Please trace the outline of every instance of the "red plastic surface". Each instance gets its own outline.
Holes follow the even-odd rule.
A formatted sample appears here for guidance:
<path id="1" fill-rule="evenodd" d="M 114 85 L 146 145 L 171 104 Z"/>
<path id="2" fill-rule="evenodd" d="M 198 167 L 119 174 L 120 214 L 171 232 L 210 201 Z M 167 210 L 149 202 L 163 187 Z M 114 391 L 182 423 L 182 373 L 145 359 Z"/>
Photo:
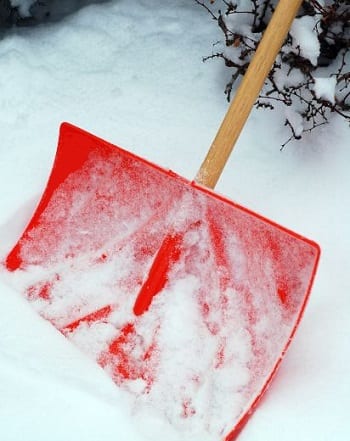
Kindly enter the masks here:
<path id="1" fill-rule="evenodd" d="M 138 331 L 138 317 L 152 309 L 154 295 L 160 296 L 179 266 L 200 279 L 198 302 L 205 325 L 214 336 L 221 324 L 214 322 L 211 314 L 217 304 L 222 326 L 226 326 L 225 305 L 229 303 L 228 292 L 235 292 L 239 298 L 239 310 L 250 338 L 254 360 L 249 366 L 252 378 L 247 389 L 246 405 L 235 419 L 230 422 L 232 429 L 225 434 L 225 441 L 234 440 L 252 413 L 269 384 L 297 328 L 305 307 L 315 275 L 320 253 L 319 247 L 313 242 L 239 205 L 75 127 L 66 123 L 61 126 L 58 149 L 50 178 L 38 207 L 24 233 L 6 259 L 6 268 L 15 274 L 43 267 L 43 277 L 26 288 L 24 294 L 42 316 L 49 320 L 68 337 L 78 329 L 95 324 L 111 322 L 115 328 L 114 337 L 106 337 L 108 349 L 97 354 L 96 360 L 106 368 L 118 385 L 142 378 L 150 391 L 157 380 L 156 369 L 160 348 L 157 340 L 159 325 L 155 324 L 149 331 L 151 337 L 136 357 L 130 353 L 130 343 Z M 115 301 L 108 291 L 105 301 L 97 281 L 91 304 L 78 298 L 75 304 L 74 293 L 67 309 L 54 291 L 64 278 L 59 266 L 67 260 L 74 269 L 78 263 L 81 272 L 99 269 L 120 255 L 132 262 L 132 271 L 119 276 L 114 285 Z M 259 332 L 260 314 L 271 314 L 271 327 L 276 313 L 268 308 L 273 304 L 279 318 L 276 327 L 283 321 L 283 333 L 276 329 L 276 344 L 269 355 Z M 111 318 L 125 303 L 129 309 L 129 320 L 119 325 L 115 324 Z M 225 360 L 225 347 L 221 347 L 213 361 L 216 369 L 220 369 Z M 184 417 L 189 418 L 194 411 L 184 399 L 182 406 Z M 83 267 L 86 254 L 94 255 L 93 266 Z M 94 196 L 85 202 L 85 192 L 90 192 Z"/>

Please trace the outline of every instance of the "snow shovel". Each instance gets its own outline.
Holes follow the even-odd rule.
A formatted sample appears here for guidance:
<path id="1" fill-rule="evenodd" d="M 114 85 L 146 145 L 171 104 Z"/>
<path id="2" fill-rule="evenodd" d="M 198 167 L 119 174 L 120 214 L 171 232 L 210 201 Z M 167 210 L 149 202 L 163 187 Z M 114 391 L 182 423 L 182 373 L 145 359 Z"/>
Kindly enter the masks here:
<path id="1" fill-rule="evenodd" d="M 314 279 L 320 251 L 315 243 L 213 192 L 216 183 L 302 1 L 281 0 L 278 5 L 255 55 L 195 180 L 191 182 L 67 123 L 61 126 L 57 152 L 51 175 L 39 205 L 22 236 L 7 257 L 5 263 L 13 281 L 40 314 L 100 364 L 120 387 L 133 396 L 134 412 L 150 411 L 171 425 L 179 434 L 179 439 L 232 441 L 238 435 L 267 388 L 299 324 Z"/>

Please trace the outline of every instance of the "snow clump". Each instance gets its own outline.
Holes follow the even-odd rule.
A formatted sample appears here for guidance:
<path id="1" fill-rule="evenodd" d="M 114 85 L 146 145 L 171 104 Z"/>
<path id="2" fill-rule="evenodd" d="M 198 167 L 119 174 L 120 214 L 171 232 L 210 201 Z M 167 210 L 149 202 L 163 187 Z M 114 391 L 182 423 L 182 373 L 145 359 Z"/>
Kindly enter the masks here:
<path id="1" fill-rule="evenodd" d="M 18 7 L 18 10 L 21 16 L 24 17 L 31 17 L 30 8 L 35 2 L 35 0 L 10 0 L 12 7 Z"/>
<path id="2" fill-rule="evenodd" d="M 335 96 L 336 90 L 337 80 L 335 77 L 323 78 L 318 77 L 314 77 L 315 82 L 314 87 L 314 91 L 317 98 L 325 100 L 331 103 L 331 104 L 335 104 Z"/>
<path id="3" fill-rule="evenodd" d="M 316 31 L 316 22 L 314 17 L 305 16 L 298 19 L 295 19 L 291 27 L 290 34 L 292 35 L 294 44 L 297 50 L 300 50 L 300 55 L 305 58 L 309 60 L 313 66 L 317 66 L 317 61 L 320 54 L 320 45 Z"/>

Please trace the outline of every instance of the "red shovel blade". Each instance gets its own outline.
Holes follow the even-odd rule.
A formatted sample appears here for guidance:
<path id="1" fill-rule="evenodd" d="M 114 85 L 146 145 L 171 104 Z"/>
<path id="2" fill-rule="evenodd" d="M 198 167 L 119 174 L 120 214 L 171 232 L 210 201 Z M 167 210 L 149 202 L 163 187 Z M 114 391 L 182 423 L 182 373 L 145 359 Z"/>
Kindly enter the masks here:
<path id="1" fill-rule="evenodd" d="M 233 440 L 249 417 L 272 378 L 293 336 L 302 315 L 313 281 L 320 251 L 316 244 L 214 193 L 68 124 L 62 124 L 58 149 L 52 173 L 41 201 L 25 232 L 7 258 L 6 267 L 13 275 L 13 281 L 41 315 L 102 365 L 119 386 L 129 391 L 138 407 L 147 406 L 171 423 L 181 433 L 194 434 L 193 439 L 220 439 Z"/>

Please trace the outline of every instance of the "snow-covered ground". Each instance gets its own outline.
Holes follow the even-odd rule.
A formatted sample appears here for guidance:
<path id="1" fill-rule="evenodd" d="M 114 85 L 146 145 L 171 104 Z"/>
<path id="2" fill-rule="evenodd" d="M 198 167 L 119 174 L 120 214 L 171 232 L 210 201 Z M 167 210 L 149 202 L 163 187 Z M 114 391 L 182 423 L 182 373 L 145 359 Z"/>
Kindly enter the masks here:
<path id="1" fill-rule="evenodd" d="M 193 178 L 226 110 L 226 104 L 222 92 L 229 74 L 218 62 L 202 63 L 202 57 L 210 52 L 210 44 L 219 38 L 219 32 L 203 10 L 189 0 L 167 1 L 120 0 L 88 7 L 60 23 L 29 29 L 11 30 L 0 43 L 0 128 L 1 132 L 0 155 L 0 255 L 2 260 L 14 244 L 31 216 L 47 180 L 55 153 L 58 128 L 62 121 L 69 121 L 189 179 Z M 350 156 L 348 127 L 339 118 L 279 152 L 279 146 L 289 136 L 283 125 L 283 115 L 254 110 L 216 189 L 220 193 L 318 242 L 322 249 L 322 256 L 311 298 L 301 325 L 273 383 L 258 409 L 240 436 L 240 440 L 269 441 L 349 440 L 348 411 L 350 402 L 349 351 L 350 323 L 348 318 L 350 282 L 348 263 L 350 212 L 349 203 L 350 179 L 348 171 Z M 150 413 L 141 420 L 129 418 L 126 396 L 121 396 L 115 385 L 99 366 L 82 354 L 50 324 L 39 317 L 21 295 L 5 283 L 6 275 L 0 275 L 0 438 L 5 441 L 105 440 L 136 441 L 170 439 L 173 434 Z M 148 438 L 138 428 L 147 429 Z"/>

